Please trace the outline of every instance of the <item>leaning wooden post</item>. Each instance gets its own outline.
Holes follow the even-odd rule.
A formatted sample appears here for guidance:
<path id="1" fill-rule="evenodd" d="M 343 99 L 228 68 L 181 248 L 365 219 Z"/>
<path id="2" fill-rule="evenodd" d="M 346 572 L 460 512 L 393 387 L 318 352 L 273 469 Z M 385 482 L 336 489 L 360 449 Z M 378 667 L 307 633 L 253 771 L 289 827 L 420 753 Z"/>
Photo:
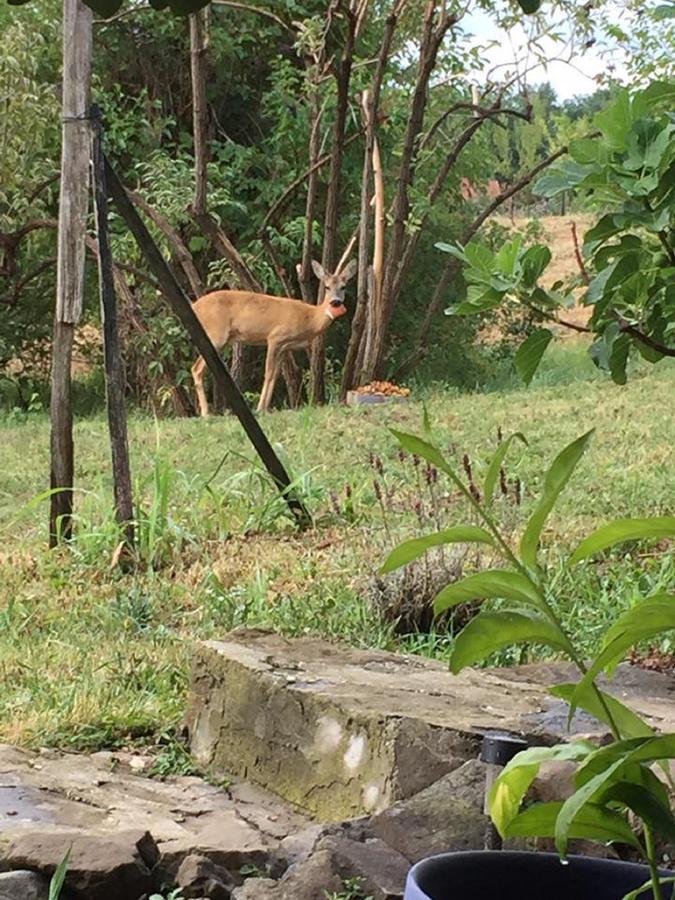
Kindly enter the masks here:
<path id="1" fill-rule="evenodd" d="M 83 301 L 86 222 L 89 194 L 90 131 L 88 118 L 92 53 L 92 11 L 79 0 L 63 0 L 63 72 L 61 181 L 59 215 L 57 263 L 57 292 L 52 356 L 50 414 L 51 420 L 51 488 L 49 530 L 49 543 L 52 548 L 60 538 L 68 539 L 72 534 L 73 448 L 71 392 L 71 366 L 74 329 L 81 316 Z"/>
<path id="2" fill-rule="evenodd" d="M 91 113 L 93 125 L 92 160 L 93 188 L 98 254 L 99 280 L 103 334 L 107 409 L 111 448 L 115 505 L 117 522 L 123 527 L 125 542 L 129 549 L 134 546 L 133 506 L 124 391 L 125 387 L 125 376 L 119 341 L 117 318 L 117 302 L 114 284 L 113 262 L 109 239 L 107 189 L 102 141 L 102 125 L 99 107 L 93 106 Z"/>
<path id="3" fill-rule="evenodd" d="M 110 194 L 121 216 L 134 236 L 151 270 L 159 282 L 162 292 L 177 316 L 183 324 L 200 354 L 204 357 L 214 377 L 218 382 L 232 411 L 237 417 L 300 527 L 306 527 L 311 524 L 311 516 L 302 502 L 294 493 L 289 476 L 236 385 L 222 359 L 198 320 L 186 295 L 178 283 L 135 208 L 119 178 L 106 159 L 106 178 Z"/>

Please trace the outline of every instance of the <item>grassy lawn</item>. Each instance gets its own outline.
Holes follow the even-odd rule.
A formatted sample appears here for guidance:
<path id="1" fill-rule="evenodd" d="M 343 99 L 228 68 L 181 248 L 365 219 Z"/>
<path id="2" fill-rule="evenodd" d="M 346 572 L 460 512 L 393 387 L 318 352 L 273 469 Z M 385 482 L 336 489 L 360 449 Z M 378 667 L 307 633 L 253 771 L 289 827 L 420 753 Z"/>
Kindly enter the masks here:
<path id="1" fill-rule="evenodd" d="M 102 415 L 76 424 L 77 537 L 70 548 L 46 552 L 46 503 L 35 499 L 48 486 L 49 422 L 40 414 L 0 421 L 2 468 L 0 475 L 0 740 L 25 744 L 95 748 L 166 734 L 180 719 L 189 673 L 190 639 L 218 637 L 236 625 L 266 626 L 291 634 L 316 633 L 358 644 L 447 656 L 452 633 L 397 633 L 388 610 L 398 582 L 383 591 L 373 578 L 378 565 L 397 540 L 468 518 L 461 499 L 440 478 L 438 483 L 410 458 L 402 459 L 387 426 L 420 433 L 422 408 L 418 402 L 393 407 L 348 409 L 335 406 L 267 414 L 262 424 L 282 452 L 316 518 L 315 528 L 303 535 L 296 533 L 235 422 L 229 419 L 157 421 L 134 415 L 129 423 L 142 561 L 133 573 L 123 573 L 112 564 L 119 536 L 112 514 L 106 422 Z M 447 390 L 424 395 L 439 444 L 462 472 L 462 455 L 467 454 L 479 486 L 498 433 L 525 432 L 530 447 L 515 446 L 507 465 L 507 493 L 498 502 L 499 518 L 516 537 L 537 496 L 546 465 L 563 445 L 595 425 L 596 437 L 544 532 L 545 551 L 551 564 L 585 532 L 609 517 L 672 513 L 675 490 L 675 366 L 641 369 L 621 388 L 594 371 L 581 345 L 573 343 L 556 350 L 532 388 L 460 395 Z M 580 620 L 589 649 L 603 633 L 610 615 L 646 593 L 675 582 L 673 556 L 642 547 L 634 552 L 579 567 L 573 579 L 561 574 L 561 611 Z M 435 556 L 426 565 L 420 596 L 437 584 L 442 560 Z M 466 554 L 457 564 L 466 571 L 489 560 Z M 521 651 L 502 654 L 501 662 L 533 658 Z M 516 480 L 522 485 L 522 504 L 515 502 Z"/>

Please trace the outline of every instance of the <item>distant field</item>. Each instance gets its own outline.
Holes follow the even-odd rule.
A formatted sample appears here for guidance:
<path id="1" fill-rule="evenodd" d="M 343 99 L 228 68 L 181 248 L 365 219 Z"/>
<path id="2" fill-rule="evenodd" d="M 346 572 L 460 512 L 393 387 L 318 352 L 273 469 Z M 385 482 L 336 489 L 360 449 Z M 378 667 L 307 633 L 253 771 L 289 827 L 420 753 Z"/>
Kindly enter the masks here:
<path id="1" fill-rule="evenodd" d="M 123 574 L 111 564 L 119 536 L 112 517 L 106 423 L 102 416 L 76 423 L 78 537 L 70 549 L 46 552 L 46 502 L 33 501 L 48 485 L 49 422 L 40 414 L 0 421 L 3 454 L 0 481 L 0 592 L 0 740 L 79 747 L 109 746 L 132 739 L 154 740 L 177 722 L 182 711 L 190 660 L 190 639 L 212 637 L 240 624 L 259 625 L 294 634 L 313 632 L 361 645 L 406 649 L 444 657 L 453 638 L 443 633 L 397 635 L 378 600 L 372 577 L 389 548 L 402 538 L 467 518 L 459 498 L 441 480 L 431 492 L 422 470 L 397 456 L 398 446 L 386 426 L 421 431 L 421 402 L 387 408 L 327 408 L 269 413 L 261 422 L 281 450 L 316 518 L 316 527 L 302 536 L 294 531 L 267 479 L 260 472 L 237 424 L 229 418 L 157 421 L 133 415 L 130 433 L 143 562 L 135 574 Z M 499 500 L 499 516 L 515 537 L 537 496 L 545 466 L 561 446 L 594 425 L 596 438 L 543 536 L 549 560 L 556 566 L 561 550 L 606 517 L 672 512 L 675 489 L 675 366 L 640 367 L 625 387 L 614 386 L 588 362 L 584 345 L 573 341 L 555 349 L 531 389 L 460 395 L 449 390 L 425 397 L 438 440 L 461 471 L 461 456 L 468 453 L 479 484 L 498 432 L 524 431 L 531 445 L 514 451 L 507 466 L 510 497 Z M 574 581 L 563 585 L 562 613 L 580 615 L 589 648 L 602 634 L 610 614 L 647 591 L 675 581 L 674 559 L 649 552 L 581 568 Z M 523 484 L 523 506 L 513 501 L 513 479 Z M 463 563 L 468 568 L 487 562 L 469 557 Z M 501 661 L 528 657 L 504 653 Z M 375 479 L 385 500 L 377 501 Z"/>

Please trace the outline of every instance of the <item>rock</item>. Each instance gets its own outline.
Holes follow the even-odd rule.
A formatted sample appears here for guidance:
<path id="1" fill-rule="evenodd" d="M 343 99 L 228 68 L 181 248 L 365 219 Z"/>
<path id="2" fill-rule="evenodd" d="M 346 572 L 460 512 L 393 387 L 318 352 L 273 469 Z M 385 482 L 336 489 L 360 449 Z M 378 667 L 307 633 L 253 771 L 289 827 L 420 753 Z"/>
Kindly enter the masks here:
<path id="1" fill-rule="evenodd" d="M 500 729 L 523 735 L 535 743 L 549 744 L 568 739 L 567 704 L 549 695 L 547 685 L 570 680 L 572 669 L 567 664 L 550 663 L 499 669 L 466 670 L 454 677 L 442 663 L 413 656 L 348 648 L 311 638 L 290 639 L 263 631 L 240 629 L 220 640 L 197 645 L 187 720 L 192 751 L 200 763 L 214 772 L 252 778 L 321 821 L 334 822 L 378 812 L 415 794 L 479 753 L 480 736 L 487 730 Z M 665 731 L 675 730 L 675 710 L 669 677 L 621 666 L 606 688 Z M 585 733 L 601 743 L 607 733 L 607 726 L 580 710 L 576 712 L 570 733 Z"/>
<path id="2" fill-rule="evenodd" d="M 267 878 L 248 878 L 241 887 L 236 888 L 232 894 L 232 900 L 279 900 L 280 896 L 278 892 L 279 886 L 278 882 Z"/>
<path id="3" fill-rule="evenodd" d="M 485 765 L 477 760 L 471 760 L 409 799 L 400 802 L 371 818 L 365 830 L 368 834 L 381 840 L 413 864 L 426 856 L 448 851 L 483 849 L 487 819 L 483 812 L 485 785 Z"/>
<path id="4" fill-rule="evenodd" d="M 178 869 L 175 879 L 176 884 L 182 888 L 182 895 L 186 898 L 209 898 L 209 900 L 229 900 L 234 885 L 232 877 L 226 869 L 217 865 L 210 860 L 202 856 L 192 854 L 185 858 Z"/>
<path id="5" fill-rule="evenodd" d="M 326 828 L 321 825 L 313 825 L 295 834 L 290 835 L 282 840 L 280 846 L 280 853 L 286 861 L 289 866 L 305 861 L 314 849 L 318 841 L 324 835 Z"/>
<path id="6" fill-rule="evenodd" d="M 359 879 L 364 893 L 371 896 L 375 900 L 401 900 L 410 863 L 407 859 L 377 838 L 373 838 L 362 841 L 356 841 L 344 836 L 332 835 L 321 840 L 317 847 L 317 852 L 328 851 L 331 855 L 333 867 L 343 881 L 347 879 Z"/>
<path id="7" fill-rule="evenodd" d="M 49 883 L 47 879 L 34 872 L 20 870 L 0 874 L 0 900 L 48 900 L 49 894 Z"/>
<path id="8" fill-rule="evenodd" d="M 122 897 L 136 898 L 153 888 L 153 870 L 160 856 L 155 841 L 148 832 L 132 831 L 109 833 L 86 833 L 55 827 L 15 833 L 6 845 L 0 849 L 0 861 L 3 867 L 32 869 L 50 877 L 70 848 L 70 855 L 65 885 L 85 895 L 88 900 L 118 900 Z"/>

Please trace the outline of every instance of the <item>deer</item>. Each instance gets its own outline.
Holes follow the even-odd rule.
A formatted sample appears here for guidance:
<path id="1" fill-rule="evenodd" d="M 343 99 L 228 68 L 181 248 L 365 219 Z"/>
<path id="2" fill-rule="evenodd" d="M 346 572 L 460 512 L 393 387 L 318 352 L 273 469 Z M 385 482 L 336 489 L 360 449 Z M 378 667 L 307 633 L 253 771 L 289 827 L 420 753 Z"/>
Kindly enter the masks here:
<path id="1" fill-rule="evenodd" d="M 251 346 L 267 346 L 264 380 L 257 411 L 261 412 L 269 410 L 283 355 L 296 349 L 308 349 L 314 340 L 326 331 L 335 320 L 346 314 L 347 310 L 344 301 L 345 285 L 356 273 L 357 263 L 353 260 L 342 270 L 331 274 L 326 272 L 321 264 L 314 260 L 311 265 L 314 273 L 324 286 L 323 301 L 315 306 L 300 300 L 241 290 L 224 290 L 207 293 L 194 301 L 193 310 L 209 338 L 218 351 L 236 342 Z M 207 418 L 209 411 L 204 385 L 205 360 L 201 355 L 191 368 L 201 416 Z"/>

